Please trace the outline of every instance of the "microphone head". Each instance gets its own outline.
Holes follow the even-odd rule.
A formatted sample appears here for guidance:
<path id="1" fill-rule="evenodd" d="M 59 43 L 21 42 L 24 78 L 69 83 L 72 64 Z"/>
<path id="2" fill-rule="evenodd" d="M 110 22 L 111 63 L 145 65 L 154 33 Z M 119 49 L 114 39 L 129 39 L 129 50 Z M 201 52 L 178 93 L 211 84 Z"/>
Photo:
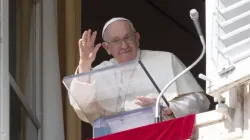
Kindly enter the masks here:
<path id="1" fill-rule="evenodd" d="M 197 19 L 199 18 L 199 14 L 196 9 L 192 9 L 191 11 L 190 9 L 190 15 L 191 19 L 194 19 L 192 20 Z"/>

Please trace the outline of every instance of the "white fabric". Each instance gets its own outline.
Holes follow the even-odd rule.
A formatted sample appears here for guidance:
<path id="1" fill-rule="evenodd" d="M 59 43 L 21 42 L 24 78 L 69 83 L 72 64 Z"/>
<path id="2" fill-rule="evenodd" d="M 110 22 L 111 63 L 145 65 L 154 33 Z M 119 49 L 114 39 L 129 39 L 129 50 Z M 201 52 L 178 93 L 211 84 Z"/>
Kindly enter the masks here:
<path id="1" fill-rule="evenodd" d="M 174 83 L 171 85 L 164 95 L 170 103 L 170 107 L 176 117 L 181 117 L 193 113 L 198 113 L 203 112 L 208 110 L 210 104 L 206 96 L 202 93 L 203 91 L 194 78 L 190 72 L 181 77 Z M 114 114 L 114 108 L 112 108 L 116 102 L 110 100 L 106 102 L 100 102 L 96 103 L 96 86 L 100 85 L 100 81 L 96 81 L 92 80 L 92 83 L 85 83 L 81 81 L 76 77 L 72 82 L 70 87 L 69 96 L 71 104 L 74 108 L 79 116 L 82 120 L 90 123 L 94 120 L 100 117 L 109 115 Z M 138 50 L 138 59 L 141 53 L 141 60 L 156 83 L 159 87 L 161 89 L 172 79 L 186 68 L 182 63 L 176 56 L 171 53 L 167 52 L 154 51 L 142 50 L 143 51 Z M 133 96 L 126 98 L 125 111 L 135 109 L 141 107 L 134 103 L 135 96 L 141 96 L 141 92 L 135 92 Z M 93 69 L 97 69 L 113 65 L 117 62 L 114 58 L 109 61 L 104 61 Z M 110 75 L 109 77 L 105 78 L 106 80 L 101 81 L 102 88 L 111 86 L 115 79 Z M 154 93 L 144 93 L 143 96 L 156 97 L 159 95 L 156 90 Z M 149 83 L 145 83 L 137 86 L 137 90 L 141 88 L 142 89 L 150 87 Z M 114 93 L 112 89 L 110 92 L 101 93 L 102 97 L 107 97 Z M 109 112 L 106 114 L 102 113 L 105 111 Z M 140 75 L 140 72 L 135 73 Z M 144 81 L 145 79 L 140 80 Z M 99 84 L 95 83 L 99 82 Z"/>
<path id="2" fill-rule="evenodd" d="M 42 117 L 42 138 L 45 140 L 65 140 L 64 133 L 63 108 L 62 103 L 62 99 L 60 79 L 59 58 L 58 51 L 57 24 L 56 19 L 57 15 L 56 14 L 57 8 L 56 0 L 43 0 L 42 4 L 42 8 L 43 30 L 43 47 L 42 45 L 43 53 L 42 51 L 43 57 L 43 68 L 42 73 L 43 71 L 43 88 L 42 92 L 43 98 L 43 110 L 42 114 L 38 115 Z"/>
<path id="3" fill-rule="evenodd" d="M 102 33 L 102 37 L 104 40 L 104 33 L 108 26 L 114 22 L 116 21 L 123 20 L 130 22 L 132 25 L 132 21 L 131 23 L 128 19 L 120 17 L 115 17 L 117 18 L 113 18 L 106 22 L 106 23 L 103 28 Z"/>

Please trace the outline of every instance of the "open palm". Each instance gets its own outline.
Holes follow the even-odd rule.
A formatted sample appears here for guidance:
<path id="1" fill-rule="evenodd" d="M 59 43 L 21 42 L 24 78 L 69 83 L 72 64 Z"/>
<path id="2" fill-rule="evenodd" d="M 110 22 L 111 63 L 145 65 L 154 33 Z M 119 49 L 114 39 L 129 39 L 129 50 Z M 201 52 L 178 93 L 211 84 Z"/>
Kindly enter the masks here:
<path id="1" fill-rule="evenodd" d="M 90 30 L 84 32 L 81 39 L 80 39 L 78 43 L 79 45 L 80 61 L 82 61 L 84 63 L 88 63 L 90 64 L 95 60 L 97 51 L 98 51 L 101 46 L 101 43 L 100 43 L 96 45 L 95 46 L 95 42 L 97 33 L 95 30 L 91 35 L 91 29 L 88 29 Z"/>

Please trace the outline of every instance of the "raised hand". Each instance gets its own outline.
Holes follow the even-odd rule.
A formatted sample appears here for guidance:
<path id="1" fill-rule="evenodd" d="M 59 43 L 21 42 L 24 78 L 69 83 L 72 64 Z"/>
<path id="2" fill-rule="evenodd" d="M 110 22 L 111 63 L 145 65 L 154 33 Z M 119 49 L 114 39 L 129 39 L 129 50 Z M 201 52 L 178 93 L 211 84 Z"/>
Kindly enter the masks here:
<path id="1" fill-rule="evenodd" d="M 91 69 L 91 65 L 94 60 L 95 60 L 97 51 L 98 51 L 101 46 L 101 43 L 100 43 L 96 45 L 95 46 L 95 42 L 97 33 L 95 30 L 92 34 L 90 28 L 89 30 L 84 32 L 81 39 L 80 39 L 78 43 L 79 47 L 80 58 L 79 63 L 79 72 L 83 72 L 88 71 Z"/>

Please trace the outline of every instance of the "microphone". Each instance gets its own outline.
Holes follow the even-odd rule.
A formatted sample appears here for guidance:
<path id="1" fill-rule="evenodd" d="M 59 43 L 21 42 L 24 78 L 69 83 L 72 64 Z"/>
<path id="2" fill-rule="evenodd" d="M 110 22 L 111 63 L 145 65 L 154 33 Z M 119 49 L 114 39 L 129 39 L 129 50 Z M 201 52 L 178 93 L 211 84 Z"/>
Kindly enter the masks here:
<path id="1" fill-rule="evenodd" d="M 199 14 L 196 9 L 192 9 L 191 11 L 190 9 L 190 16 L 194 23 L 194 24 L 199 36 L 203 36 L 202 31 L 200 25 L 199 18 Z"/>
<path id="2" fill-rule="evenodd" d="M 192 9 L 191 11 L 190 9 L 190 16 L 193 21 L 194 25 L 201 40 L 202 45 L 205 46 L 205 41 L 201 28 L 199 20 L 199 14 L 196 9 Z"/>
<path id="3" fill-rule="evenodd" d="M 164 93 L 176 80 L 187 72 L 191 69 L 201 60 L 205 53 L 205 42 L 200 26 L 198 18 L 199 16 L 198 12 L 194 9 L 193 8 L 190 12 L 190 16 L 194 23 L 194 24 L 199 36 L 200 36 L 201 41 L 203 49 L 202 50 L 201 55 L 197 58 L 198 59 L 194 62 L 188 67 L 183 71 L 180 73 L 169 82 L 163 89 L 160 94 L 157 98 L 156 102 L 155 115 L 155 123 L 159 122 L 160 120 L 159 113 L 160 109 L 159 111 L 159 106 L 160 100 Z"/>

